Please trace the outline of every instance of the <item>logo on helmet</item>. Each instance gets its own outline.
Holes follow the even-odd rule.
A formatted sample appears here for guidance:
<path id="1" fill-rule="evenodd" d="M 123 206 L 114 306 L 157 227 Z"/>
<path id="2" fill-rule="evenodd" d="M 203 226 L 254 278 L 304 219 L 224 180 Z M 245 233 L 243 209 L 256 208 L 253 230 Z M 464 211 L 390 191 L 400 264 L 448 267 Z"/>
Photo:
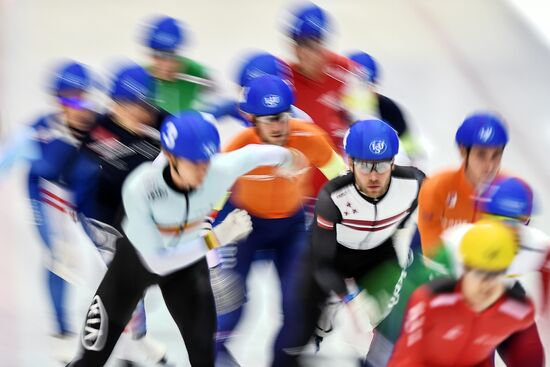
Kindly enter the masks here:
<path id="1" fill-rule="evenodd" d="M 176 37 L 173 35 L 169 33 L 163 32 L 161 32 L 155 35 L 155 40 L 159 43 L 169 46 L 173 45 L 176 41 Z"/>
<path id="2" fill-rule="evenodd" d="M 138 98 L 141 100 L 146 100 L 148 95 L 149 91 L 143 84 L 137 82 L 135 79 L 131 78 L 124 78 L 121 83 L 123 87 L 132 93 Z"/>
<path id="3" fill-rule="evenodd" d="M 481 141 L 486 142 L 490 140 L 493 137 L 494 133 L 493 128 L 491 127 L 484 127 L 480 129 L 479 133 L 479 137 Z"/>
<path id="4" fill-rule="evenodd" d="M 172 122 L 167 122 L 165 130 L 162 134 L 162 139 L 164 143 L 169 149 L 173 149 L 175 146 L 175 142 L 178 136 L 178 132 L 176 127 L 175 126 Z"/>
<path id="5" fill-rule="evenodd" d="M 369 150 L 374 154 L 379 155 L 384 153 L 387 149 L 387 145 L 385 141 L 383 140 L 375 140 L 371 142 L 369 146 Z"/>
<path id="6" fill-rule="evenodd" d="M 488 249 L 485 254 L 488 261 L 494 261 L 499 256 L 501 251 L 497 248 L 490 248 L 492 249 Z"/>
<path id="7" fill-rule="evenodd" d="M 281 100 L 280 96 L 272 94 L 264 96 L 263 101 L 264 106 L 268 107 L 269 108 L 274 108 L 278 106 L 281 102 Z"/>

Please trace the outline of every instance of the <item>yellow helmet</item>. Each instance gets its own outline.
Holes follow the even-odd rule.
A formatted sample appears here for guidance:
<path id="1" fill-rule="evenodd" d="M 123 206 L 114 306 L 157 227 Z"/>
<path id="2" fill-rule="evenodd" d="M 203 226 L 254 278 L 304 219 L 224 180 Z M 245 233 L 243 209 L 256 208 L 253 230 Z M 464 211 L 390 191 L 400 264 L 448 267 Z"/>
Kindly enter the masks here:
<path id="1" fill-rule="evenodd" d="M 504 224 L 498 221 L 492 220 L 480 220 L 473 225 L 466 233 L 462 239 L 460 245 L 460 252 L 464 265 L 471 268 L 491 272 L 504 271 L 512 262 L 517 252 L 518 244 L 516 236 L 513 231 Z"/>

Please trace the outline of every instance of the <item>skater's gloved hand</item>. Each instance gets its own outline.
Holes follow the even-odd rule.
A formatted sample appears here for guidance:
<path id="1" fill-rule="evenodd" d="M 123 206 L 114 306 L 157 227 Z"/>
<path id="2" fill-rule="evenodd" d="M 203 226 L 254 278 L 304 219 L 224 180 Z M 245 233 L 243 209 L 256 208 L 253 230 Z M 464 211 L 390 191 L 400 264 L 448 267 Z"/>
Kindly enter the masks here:
<path id="1" fill-rule="evenodd" d="M 344 299 L 343 301 L 346 305 L 351 315 L 355 322 L 356 328 L 366 331 L 369 334 L 373 328 L 369 315 L 371 312 L 371 308 L 373 307 L 371 298 L 364 289 L 358 293 Z"/>
<path id="2" fill-rule="evenodd" d="M 368 351 L 372 337 L 372 333 L 373 327 L 369 315 L 372 305 L 367 292 L 363 290 L 358 293 L 347 296 L 343 299 L 350 316 L 352 325 L 345 331 L 345 341 L 355 349 L 360 355 L 366 355 Z"/>
<path id="3" fill-rule="evenodd" d="M 85 217 L 83 214 L 79 214 L 78 217 L 82 226 L 86 233 L 96 246 L 105 262 L 109 264 L 114 255 L 116 248 L 116 242 L 122 235 L 117 229 L 107 224 L 94 219 Z"/>
<path id="4" fill-rule="evenodd" d="M 225 246 L 231 243 L 234 243 L 246 237 L 252 230 L 252 224 L 251 219 L 246 210 L 236 209 L 229 214 L 228 214 L 224 221 L 212 229 L 220 246 Z"/>
<path id="5" fill-rule="evenodd" d="M 309 163 L 308 159 L 304 155 L 304 154 L 297 150 L 292 148 L 288 148 L 289 153 L 288 158 L 276 169 L 276 174 L 283 177 L 293 177 L 301 174 L 309 168 Z"/>

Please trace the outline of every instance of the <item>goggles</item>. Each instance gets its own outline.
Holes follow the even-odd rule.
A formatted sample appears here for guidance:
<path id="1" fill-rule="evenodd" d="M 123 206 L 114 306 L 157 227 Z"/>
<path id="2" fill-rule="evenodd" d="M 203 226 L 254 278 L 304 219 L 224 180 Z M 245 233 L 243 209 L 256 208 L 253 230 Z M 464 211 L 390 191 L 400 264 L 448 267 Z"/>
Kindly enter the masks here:
<path id="1" fill-rule="evenodd" d="M 154 50 L 152 53 L 153 57 L 154 57 L 166 60 L 172 60 L 177 59 L 178 56 L 175 52 L 171 51 L 166 51 Z"/>
<path id="2" fill-rule="evenodd" d="M 393 164 L 393 160 L 377 161 L 366 161 L 354 160 L 353 163 L 355 167 L 360 173 L 364 174 L 368 174 L 374 171 L 378 173 L 383 173 L 388 172 L 391 168 Z"/>
<path id="3" fill-rule="evenodd" d="M 276 123 L 287 123 L 290 118 L 290 113 L 288 112 L 283 112 L 276 115 L 257 116 L 255 117 L 255 121 L 262 124 L 269 125 Z"/>
<path id="4" fill-rule="evenodd" d="M 487 271 L 478 269 L 474 269 L 470 268 L 468 270 L 474 273 L 476 277 L 480 278 L 484 280 L 492 280 L 496 279 L 505 275 L 506 271 L 507 270 L 495 271 Z"/>
<path id="5" fill-rule="evenodd" d="M 296 44 L 300 47 L 308 48 L 309 49 L 314 50 L 318 50 L 322 48 L 324 44 L 323 39 L 319 37 L 302 37 L 295 39 Z"/>
<path id="6" fill-rule="evenodd" d="M 90 101 L 84 98 L 80 97 L 58 97 L 59 103 L 64 106 L 70 108 L 78 110 L 89 109 L 89 110 L 93 109 L 93 103 Z"/>

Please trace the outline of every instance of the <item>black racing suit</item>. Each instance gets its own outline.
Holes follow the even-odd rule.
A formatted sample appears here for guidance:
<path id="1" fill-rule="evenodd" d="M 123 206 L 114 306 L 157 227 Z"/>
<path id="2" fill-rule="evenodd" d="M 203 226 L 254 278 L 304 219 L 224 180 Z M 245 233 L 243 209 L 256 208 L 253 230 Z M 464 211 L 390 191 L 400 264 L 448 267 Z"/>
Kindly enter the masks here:
<path id="1" fill-rule="evenodd" d="M 417 206 L 417 197 L 424 174 L 416 168 L 395 166 L 388 190 L 383 197 L 376 199 L 368 198 L 360 193 L 355 186 L 353 173 L 333 179 L 325 186 L 319 195 L 317 202 L 314 221 L 312 225 L 309 250 L 302 260 L 302 266 L 298 268 L 288 310 L 283 310 L 285 318 L 275 344 L 274 360 L 272 366 L 290 367 L 299 365 L 298 358 L 302 349 L 313 335 L 318 320 L 331 291 L 342 297 L 348 293 L 345 278 L 353 278 L 359 285 L 370 271 L 380 265 L 386 265 L 395 269 L 401 269 L 393 242 L 393 235 L 408 222 Z M 401 270 L 386 275 L 384 281 L 394 287 L 401 275 Z"/>

